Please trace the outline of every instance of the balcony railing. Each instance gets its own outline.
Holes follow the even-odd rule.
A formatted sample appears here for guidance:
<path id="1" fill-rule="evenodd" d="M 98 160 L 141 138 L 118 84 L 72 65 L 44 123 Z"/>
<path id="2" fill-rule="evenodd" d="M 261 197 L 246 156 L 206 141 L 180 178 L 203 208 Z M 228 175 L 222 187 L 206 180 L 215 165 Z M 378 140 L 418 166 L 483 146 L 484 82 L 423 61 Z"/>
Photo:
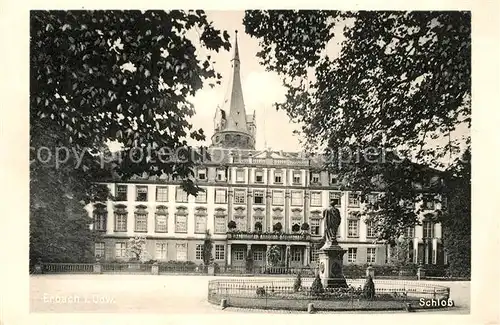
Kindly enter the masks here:
<path id="1" fill-rule="evenodd" d="M 227 240 L 246 240 L 269 241 L 310 241 L 311 235 L 307 233 L 292 233 L 294 234 L 286 233 L 253 233 L 231 232 L 227 232 Z"/>

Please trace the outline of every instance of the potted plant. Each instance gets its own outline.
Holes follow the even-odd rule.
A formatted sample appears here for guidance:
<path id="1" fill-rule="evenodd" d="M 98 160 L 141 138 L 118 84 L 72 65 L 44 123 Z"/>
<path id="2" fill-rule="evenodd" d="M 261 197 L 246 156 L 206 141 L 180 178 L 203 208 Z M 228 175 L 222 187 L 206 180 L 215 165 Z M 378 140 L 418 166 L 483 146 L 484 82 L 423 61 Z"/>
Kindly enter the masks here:
<path id="1" fill-rule="evenodd" d="M 282 232 L 283 227 L 281 223 L 279 222 L 277 222 L 277 223 L 273 225 L 273 230 L 274 232 L 279 234 L 280 233 Z"/>
<path id="2" fill-rule="evenodd" d="M 261 222 L 257 221 L 254 225 L 255 232 L 256 231 L 259 235 L 262 231 L 262 229 L 263 227 Z"/>
<path id="3" fill-rule="evenodd" d="M 237 227 L 237 225 L 235 221 L 233 220 L 232 220 L 228 222 L 228 228 L 230 232 L 234 232 Z"/>
<path id="4" fill-rule="evenodd" d="M 307 234 L 309 231 L 310 227 L 308 223 L 306 222 L 301 225 L 301 229 L 303 233 L 303 234 Z"/>

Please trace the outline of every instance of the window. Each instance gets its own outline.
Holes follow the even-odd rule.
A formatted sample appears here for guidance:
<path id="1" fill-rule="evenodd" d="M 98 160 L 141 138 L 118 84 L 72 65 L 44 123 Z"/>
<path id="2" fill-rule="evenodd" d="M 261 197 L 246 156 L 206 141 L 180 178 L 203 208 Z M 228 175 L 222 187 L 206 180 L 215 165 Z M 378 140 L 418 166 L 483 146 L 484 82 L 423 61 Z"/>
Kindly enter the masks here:
<path id="1" fill-rule="evenodd" d="M 156 243 L 156 249 L 155 254 L 156 259 L 161 260 L 166 260 L 167 258 L 167 243 Z"/>
<path id="2" fill-rule="evenodd" d="M 356 263 L 357 252 L 357 248 L 348 248 L 348 263 Z"/>
<path id="3" fill-rule="evenodd" d="M 293 171 L 293 181 L 292 179 L 293 184 L 300 184 L 301 182 L 301 172 L 299 171 Z"/>
<path id="4" fill-rule="evenodd" d="M 375 263 L 376 261 L 376 248 L 367 248 L 367 263 Z"/>
<path id="5" fill-rule="evenodd" d="M 176 260 L 179 261 L 187 261 L 187 245 L 183 243 L 184 244 L 176 244 Z"/>
<path id="6" fill-rule="evenodd" d="M 226 221 L 226 217 L 224 216 L 215 216 L 215 230 L 214 228 L 215 233 L 220 234 L 226 233 L 227 226 Z"/>
<path id="7" fill-rule="evenodd" d="M 330 185 L 335 185 L 339 182 L 338 181 L 337 175 L 333 174 L 330 174 Z"/>
<path id="8" fill-rule="evenodd" d="M 318 173 L 312 173 L 311 176 L 311 183 L 314 184 L 318 184 L 320 181 L 320 174 Z"/>
<path id="9" fill-rule="evenodd" d="M 264 204 L 264 191 L 260 190 L 255 190 L 254 193 L 254 204 Z"/>
<path id="10" fill-rule="evenodd" d="M 198 260 L 202 260 L 203 258 L 203 246 L 202 244 L 198 244 L 196 245 L 195 254 L 195 258 Z"/>
<path id="11" fill-rule="evenodd" d="M 311 218 L 310 221 L 310 230 L 312 235 L 320 235 L 320 219 L 318 218 Z"/>
<path id="12" fill-rule="evenodd" d="M 226 179 L 226 171 L 223 169 L 217 169 L 216 180 L 219 181 L 225 181 Z"/>
<path id="13" fill-rule="evenodd" d="M 146 186 L 136 186 L 136 201 L 143 202 L 148 200 L 148 187 Z"/>
<path id="14" fill-rule="evenodd" d="M 147 213 L 146 211 L 141 209 L 141 210 L 135 213 L 135 231 L 138 232 L 147 232 Z"/>
<path id="15" fill-rule="evenodd" d="M 215 246 L 215 260 L 224 260 L 225 258 L 225 245 L 217 244 Z"/>
<path id="16" fill-rule="evenodd" d="M 117 185 L 116 188 L 116 195 L 115 197 L 116 201 L 127 201 L 127 185 Z"/>
<path id="17" fill-rule="evenodd" d="M 126 256 L 126 243 L 122 242 L 117 242 L 119 243 L 115 243 L 115 257 L 118 258 L 125 258 Z"/>
<path id="18" fill-rule="evenodd" d="M 359 221 L 357 220 L 348 220 L 348 237 L 357 237 L 359 236 L 358 231 L 359 225 Z"/>
<path id="19" fill-rule="evenodd" d="M 291 205 L 294 206 L 302 206 L 303 204 L 303 195 L 302 191 L 292 191 L 291 194 Z"/>
<path id="20" fill-rule="evenodd" d="M 277 169 L 274 173 L 274 183 L 280 184 L 283 183 L 283 175 L 282 171 L 278 171 Z"/>
<path id="21" fill-rule="evenodd" d="M 427 221 L 423 223 L 423 238 L 433 238 L 434 236 L 433 232 L 434 228 L 434 226 L 432 222 Z"/>
<path id="22" fill-rule="evenodd" d="M 414 238 L 415 236 L 415 230 L 414 232 L 415 228 L 413 227 L 408 227 L 407 230 L 406 234 L 408 238 Z"/>
<path id="23" fill-rule="evenodd" d="M 197 176 L 198 180 L 202 181 L 206 181 L 207 179 L 207 170 L 204 168 L 200 169 L 198 169 L 197 172 Z"/>
<path id="24" fill-rule="evenodd" d="M 175 219 L 175 232 L 182 233 L 186 233 L 187 231 L 187 218 L 188 214 L 185 208 L 183 209 L 179 208 L 176 214 Z"/>
<path id="25" fill-rule="evenodd" d="M 241 261 L 244 260 L 245 254 L 245 253 L 244 249 L 240 248 L 236 248 L 234 251 L 235 260 L 237 261 Z"/>
<path id="26" fill-rule="evenodd" d="M 374 222 L 372 221 L 370 221 L 366 223 L 367 231 L 367 238 L 372 238 L 376 237 L 376 226 Z"/>
<path id="27" fill-rule="evenodd" d="M 358 207 L 360 203 L 359 199 L 359 195 L 356 193 L 349 192 L 349 206 L 356 207 Z"/>
<path id="28" fill-rule="evenodd" d="M 243 190 L 239 189 L 234 191 L 234 204 L 245 204 L 246 202 L 246 190 Z"/>
<path id="29" fill-rule="evenodd" d="M 238 169 L 237 171 L 236 169 L 236 181 L 237 183 L 241 183 L 245 182 L 245 176 L 244 172 L 246 172 L 242 169 Z"/>
<path id="30" fill-rule="evenodd" d="M 218 204 L 222 204 L 227 203 L 227 199 L 226 190 L 224 189 L 216 189 L 215 192 L 215 203 Z"/>
<path id="31" fill-rule="evenodd" d="M 321 206 L 322 204 L 321 196 L 321 192 L 311 192 L 310 195 L 310 202 L 311 206 Z"/>
<path id="32" fill-rule="evenodd" d="M 97 242 L 99 243 L 95 243 L 95 257 L 100 259 L 105 257 L 105 243 L 101 242 Z"/>
<path id="33" fill-rule="evenodd" d="M 264 259 L 264 251 L 260 250 L 254 250 L 253 253 L 253 260 L 256 261 L 263 261 Z"/>
<path id="34" fill-rule="evenodd" d="M 313 244 L 311 247 L 311 252 L 310 256 L 311 258 L 311 262 L 317 262 L 319 254 L 319 248 L 321 248 L 317 245 Z"/>
<path id="35" fill-rule="evenodd" d="M 207 219 L 206 212 L 204 213 L 195 215 L 195 233 L 205 233 L 207 228 Z"/>
<path id="36" fill-rule="evenodd" d="M 272 194 L 272 204 L 275 205 L 284 205 L 284 192 L 282 191 L 273 191 Z"/>
<path id="37" fill-rule="evenodd" d="M 115 231 L 120 232 L 126 232 L 127 230 L 127 215 L 126 211 L 119 211 L 115 212 Z"/>
<path id="38" fill-rule="evenodd" d="M 168 215 L 166 207 L 164 208 L 157 208 L 156 216 L 155 221 L 155 232 L 166 233 L 168 230 L 168 222 L 167 224 L 168 219 Z"/>
<path id="39" fill-rule="evenodd" d="M 435 208 L 435 204 L 434 200 L 428 199 L 424 201 L 424 209 L 427 210 L 434 210 Z"/>
<path id="40" fill-rule="evenodd" d="M 292 249 L 291 252 L 291 261 L 298 262 L 302 261 L 301 260 L 301 255 L 302 255 L 300 250 L 298 249 Z"/>
<path id="41" fill-rule="evenodd" d="M 263 172 L 262 170 L 258 170 L 256 171 L 255 172 L 255 182 L 258 183 L 263 183 Z"/>
<path id="42" fill-rule="evenodd" d="M 157 186 L 159 187 L 156 187 L 156 201 L 161 202 L 167 202 L 168 200 L 168 187 L 161 186 Z"/>
<path id="43" fill-rule="evenodd" d="M 176 202 L 183 203 L 187 203 L 188 201 L 188 196 L 187 192 L 186 192 L 179 186 L 177 186 L 176 189 Z"/>
<path id="44" fill-rule="evenodd" d="M 341 204 L 341 193 L 339 192 L 329 192 L 329 203 L 333 203 L 332 202 L 337 206 L 340 206 Z"/>
<path id="45" fill-rule="evenodd" d="M 95 211 L 94 214 L 94 229 L 98 231 L 106 231 L 107 227 L 106 226 L 107 213 L 104 211 Z"/>
<path id="46" fill-rule="evenodd" d="M 196 197 L 195 198 L 195 202 L 198 203 L 207 203 L 207 190 L 206 188 L 202 188 L 202 190 L 198 192 Z"/>

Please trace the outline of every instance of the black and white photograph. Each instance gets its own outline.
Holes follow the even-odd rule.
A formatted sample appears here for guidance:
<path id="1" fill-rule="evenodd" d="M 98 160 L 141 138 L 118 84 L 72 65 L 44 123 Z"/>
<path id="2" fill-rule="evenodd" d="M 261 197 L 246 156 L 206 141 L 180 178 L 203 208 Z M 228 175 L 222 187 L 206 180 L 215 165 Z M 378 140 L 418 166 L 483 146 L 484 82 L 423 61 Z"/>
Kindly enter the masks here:
<path id="1" fill-rule="evenodd" d="M 221 10 L 193 9 L 160 9 L 153 6 L 149 9 L 30 9 L 29 14 L 29 99 L 26 113 L 29 124 L 29 204 L 26 247 L 27 307 L 29 314 L 183 314 L 216 315 L 327 314 L 334 323 L 336 315 L 471 315 L 472 279 L 472 190 L 472 47 L 473 13 L 469 10 L 401 10 L 272 9 Z"/>

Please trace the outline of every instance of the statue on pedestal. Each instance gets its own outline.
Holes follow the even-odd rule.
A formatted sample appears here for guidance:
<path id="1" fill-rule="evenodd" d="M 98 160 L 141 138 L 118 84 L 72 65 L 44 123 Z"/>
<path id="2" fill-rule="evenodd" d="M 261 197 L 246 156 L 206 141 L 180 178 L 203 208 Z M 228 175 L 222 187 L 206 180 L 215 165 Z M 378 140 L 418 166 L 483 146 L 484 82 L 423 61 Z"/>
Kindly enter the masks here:
<path id="1" fill-rule="evenodd" d="M 333 245 L 337 245 L 337 233 L 341 220 L 340 211 L 335 207 L 335 203 L 333 200 L 330 204 L 330 207 L 324 210 L 322 220 L 324 220 L 324 232 L 325 244 L 321 249 L 327 248 Z"/>

